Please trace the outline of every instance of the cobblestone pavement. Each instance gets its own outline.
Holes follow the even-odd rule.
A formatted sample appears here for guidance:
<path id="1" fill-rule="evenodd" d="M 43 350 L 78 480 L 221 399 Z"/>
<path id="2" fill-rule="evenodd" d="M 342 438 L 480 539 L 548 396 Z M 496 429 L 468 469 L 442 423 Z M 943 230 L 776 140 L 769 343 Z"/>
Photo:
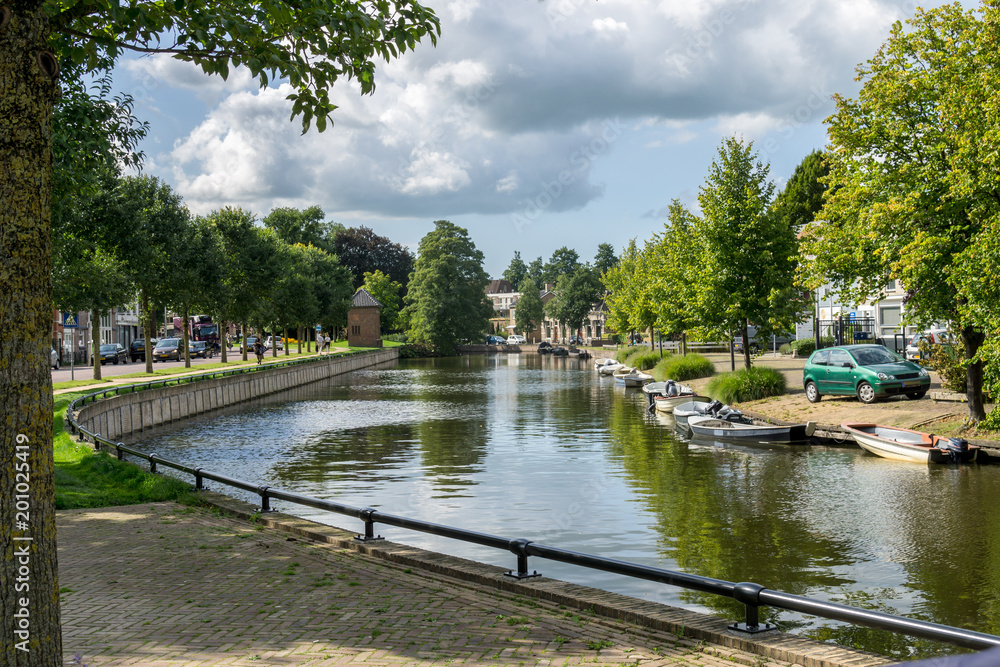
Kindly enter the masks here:
<path id="1" fill-rule="evenodd" d="M 745 665 L 759 667 L 789 664 L 598 618 L 573 610 L 390 563 L 325 544 L 312 543 L 207 510 L 168 503 L 58 512 L 59 560 L 65 664 L 192 667 L 214 665 L 428 665 L 465 664 L 508 665 Z"/>

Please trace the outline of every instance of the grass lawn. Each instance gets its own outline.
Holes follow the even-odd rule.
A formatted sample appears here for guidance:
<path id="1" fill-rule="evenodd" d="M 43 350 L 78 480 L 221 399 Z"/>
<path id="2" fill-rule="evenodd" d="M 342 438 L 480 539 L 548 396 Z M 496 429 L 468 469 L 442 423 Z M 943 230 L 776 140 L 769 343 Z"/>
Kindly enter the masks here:
<path id="1" fill-rule="evenodd" d="M 66 407 L 72 400 L 89 392 L 77 392 L 54 396 L 54 423 L 53 427 L 55 462 L 55 483 L 56 509 L 64 509 L 124 505 L 167 500 L 195 501 L 196 497 L 190 493 L 191 484 L 163 475 L 153 475 L 132 464 L 120 461 L 106 453 L 96 454 L 91 443 L 83 443 L 73 438 L 63 427 Z"/>

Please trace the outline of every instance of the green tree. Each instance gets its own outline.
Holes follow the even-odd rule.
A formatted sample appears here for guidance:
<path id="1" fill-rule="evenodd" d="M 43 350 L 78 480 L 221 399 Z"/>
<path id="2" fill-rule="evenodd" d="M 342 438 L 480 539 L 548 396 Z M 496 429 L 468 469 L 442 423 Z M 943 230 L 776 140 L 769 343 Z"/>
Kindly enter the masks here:
<path id="1" fill-rule="evenodd" d="M 284 351 L 286 355 L 290 354 L 287 332 L 294 327 L 301 345 L 301 332 L 304 326 L 318 321 L 320 311 L 315 286 L 316 279 L 308 255 L 308 246 L 299 243 L 293 244 L 279 243 L 281 256 L 279 274 L 272 294 L 274 319 L 279 323 L 286 336 Z M 273 352 L 278 348 L 274 345 Z"/>
<path id="2" fill-rule="evenodd" d="M 635 239 L 632 239 L 626 247 L 617 265 L 608 270 L 602 277 L 602 283 L 606 291 L 605 304 L 608 308 L 607 325 L 611 330 L 620 333 L 646 330 L 655 323 L 656 313 L 650 299 L 647 278 L 650 268 L 646 249 L 639 250 Z"/>
<path id="3" fill-rule="evenodd" d="M 579 256 L 576 251 L 564 246 L 555 251 L 545 265 L 543 271 L 543 280 L 548 283 L 556 284 L 561 277 L 575 271 L 579 265 Z"/>
<path id="4" fill-rule="evenodd" d="M 515 251 L 513 259 L 503 274 L 503 278 L 507 280 L 516 290 L 527 277 L 528 268 L 521 258 L 519 251 Z"/>
<path id="5" fill-rule="evenodd" d="M 785 187 L 775 198 L 772 206 L 774 214 L 785 224 L 793 229 L 797 230 L 814 221 L 823 204 L 823 196 L 827 186 L 824 180 L 830 172 L 823 153 L 814 150 L 797 165 Z"/>
<path id="6" fill-rule="evenodd" d="M 653 237 L 647 244 L 644 254 L 648 257 L 644 285 L 648 295 L 647 302 L 655 317 L 655 326 L 662 331 L 671 334 L 685 333 L 698 325 L 695 307 L 699 286 L 693 276 L 702 275 L 705 251 L 702 237 L 698 230 L 700 220 L 683 206 L 679 200 L 674 199 L 669 206 L 668 220 L 662 233 Z"/>
<path id="7" fill-rule="evenodd" d="M 754 324 L 763 335 L 790 330 L 800 316 L 804 305 L 800 293 L 793 287 L 797 250 L 795 231 L 769 212 L 774 186 L 768 177 L 769 168 L 759 160 L 751 142 L 745 144 L 736 138 L 727 138 L 722 144 L 698 197 L 704 214 L 698 229 L 705 247 L 703 270 L 698 279 L 697 322 L 709 334 L 728 336 L 737 331 L 743 339 L 744 363 L 748 369 L 751 365 L 747 325 Z"/>
<path id="8" fill-rule="evenodd" d="M 170 250 L 168 258 L 170 266 L 167 283 L 168 287 L 165 304 L 182 317 L 185 368 L 190 366 L 190 318 L 194 313 L 210 311 L 218 319 L 219 313 L 214 310 L 219 305 L 213 296 L 216 286 L 221 282 L 224 269 L 222 265 L 223 257 L 216 228 L 203 219 L 188 219 L 175 233 L 173 246 Z M 222 327 L 220 323 L 220 337 Z"/>
<path id="9" fill-rule="evenodd" d="M 554 320 L 576 333 L 604 291 L 600 277 L 589 264 L 578 265 L 572 272 L 563 274 L 560 278 L 555 291 L 555 295 L 545 306 L 545 312 Z"/>
<path id="10" fill-rule="evenodd" d="M 410 274 L 415 266 L 412 253 L 403 246 L 375 233 L 369 228 L 363 227 L 343 229 L 335 233 L 333 250 L 341 264 L 347 267 L 353 275 L 355 289 L 363 284 L 365 272 L 382 271 L 393 280 L 401 284 L 405 293 Z"/>
<path id="11" fill-rule="evenodd" d="M 313 206 L 303 210 L 287 207 L 273 209 L 262 221 L 266 228 L 273 229 L 281 240 L 290 245 L 300 244 L 307 245 L 313 245 L 330 253 L 335 253 L 333 240 L 337 232 L 344 230 L 342 226 L 335 223 L 325 222 L 325 214 L 320 206 Z"/>
<path id="12" fill-rule="evenodd" d="M 594 263 L 594 268 L 599 276 L 603 276 L 608 270 L 617 265 L 618 259 L 615 253 L 613 245 L 609 243 L 601 243 L 595 256 Z"/>
<path id="13" fill-rule="evenodd" d="M 541 300 L 539 287 L 530 277 L 524 279 L 518 288 L 519 295 L 515 310 L 515 324 L 517 331 L 526 335 L 538 328 L 544 319 L 544 305 Z"/>
<path id="14" fill-rule="evenodd" d="M 829 278 L 846 301 L 857 302 L 880 298 L 888 281 L 896 279 L 907 289 L 905 321 L 924 326 L 936 321 L 950 321 L 961 337 L 965 354 L 969 419 L 977 422 L 985 417 L 982 360 L 977 356 L 985 338 L 981 320 L 973 315 L 980 292 L 978 281 L 960 281 L 958 275 L 984 275 L 993 268 L 978 264 L 978 250 L 1000 209 L 995 176 L 1000 166 L 1000 124 L 995 113 L 1000 67 L 995 57 L 1000 18 L 1000 4 L 989 0 L 977 11 L 966 12 L 957 3 L 930 10 L 918 10 L 906 28 L 899 22 L 874 57 L 857 71 L 862 87 L 856 99 L 836 97 L 837 111 L 829 120 L 830 151 L 827 201 L 820 215 L 825 223 L 809 228 L 805 252 L 815 257 L 804 280 L 813 289 Z"/>
<path id="15" fill-rule="evenodd" d="M 374 272 L 365 272 L 363 287 L 383 306 L 380 312 L 380 326 L 383 331 L 398 329 L 401 302 L 400 291 L 402 287 L 398 282 L 394 281 L 387 275 L 378 270 Z"/>
<path id="16" fill-rule="evenodd" d="M 374 91 L 376 60 L 391 60 L 428 35 L 435 42 L 440 23 L 434 13 L 413 0 L 359 3 L 342 0 L 322 0 L 307 4 L 218 3 L 201 0 L 186 2 L 77 2 L 73 0 L 19 0 L 10 4 L 0 36 L 0 187 L 0 269 L 6 293 L 18 295 L 0 304 L 0 329 L 11 343 L 0 348 L 0 395 L 7 397 L 0 408 L 0 452 L 6 462 L 14 460 L 16 437 L 27 438 L 33 448 L 30 499 L 34 531 L 33 585 L 27 595 L 32 619 L 31 660 L 33 665 L 56 665 L 62 658 L 57 589 L 51 412 L 51 381 L 48 365 L 51 307 L 51 212 L 53 173 L 52 110 L 59 96 L 58 62 L 76 62 L 83 74 L 109 72 L 122 52 L 165 53 L 198 66 L 206 73 L 227 76 L 231 66 L 244 66 L 264 86 L 283 78 L 289 82 L 292 117 L 300 116 L 305 130 L 314 122 L 322 132 L 334 107 L 329 91 L 339 79 L 354 79 L 364 95 Z M 0 595 L 0 645 L 8 662 L 14 662 L 14 597 Z M 11 591 L 16 562 L 8 558 L 0 568 L 0 587 Z M 0 523 L 13 526 L 13 504 L 0 504 Z M 0 549 L 7 554 L 13 546 L 9 529 L 0 533 Z M 3 475 L 3 490 L 13 484 L 13 466 L 6 466 Z"/>
<path id="17" fill-rule="evenodd" d="M 404 300 L 406 304 L 404 311 L 409 323 L 408 337 L 413 341 L 431 345 L 441 353 L 452 353 L 461 340 L 478 338 L 481 332 L 485 331 L 493 311 L 493 305 L 484 293 L 490 281 L 483 267 L 483 253 L 476 248 L 465 229 L 443 220 L 435 222 L 435 229 L 421 239 L 408 293 Z"/>
<path id="18" fill-rule="evenodd" d="M 539 256 L 528 265 L 527 271 L 525 277 L 533 280 L 540 289 L 544 286 L 545 281 L 544 272 L 544 262 L 541 256 Z"/>
<path id="19" fill-rule="evenodd" d="M 246 340 L 250 322 L 259 311 L 261 302 L 269 297 L 274 282 L 278 277 L 278 268 L 274 262 L 278 249 L 278 239 L 274 233 L 257 226 L 253 214 L 237 208 L 226 207 L 207 216 L 209 222 L 217 231 L 223 252 L 228 259 L 224 264 L 218 291 L 224 300 L 220 312 L 222 321 L 239 323 L 242 334 L 242 359 L 247 360 Z"/>

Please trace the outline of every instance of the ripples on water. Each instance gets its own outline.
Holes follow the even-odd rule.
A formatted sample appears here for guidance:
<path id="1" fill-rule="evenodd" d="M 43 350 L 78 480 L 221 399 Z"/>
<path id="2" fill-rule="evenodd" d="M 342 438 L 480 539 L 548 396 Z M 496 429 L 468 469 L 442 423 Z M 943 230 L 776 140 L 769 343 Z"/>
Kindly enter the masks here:
<path id="1" fill-rule="evenodd" d="M 771 588 L 996 633 L 1000 628 L 1000 527 L 992 504 L 1000 495 L 997 466 L 928 466 L 887 461 L 848 447 L 752 446 L 688 441 L 675 435 L 670 417 L 645 416 L 643 394 L 615 387 L 611 378 L 598 376 L 588 362 L 526 355 L 404 361 L 396 367 L 360 371 L 142 435 L 145 451 L 241 478 L 357 506 L 373 506 L 391 513 L 734 581 L 755 581 Z M 693 609 L 739 618 L 741 609 L 730 601 L 531 558 L 530 565 L 548 575 Z M 899 657 L 933 654 L 942 646 L 764 608 L 766 619 L 787 629 Z M 515 565 L 512 555 L 385 526 L 389 539 L 509 567 Z M 282 504 L 281 509 L 356 531 L 359 521 Z"/>

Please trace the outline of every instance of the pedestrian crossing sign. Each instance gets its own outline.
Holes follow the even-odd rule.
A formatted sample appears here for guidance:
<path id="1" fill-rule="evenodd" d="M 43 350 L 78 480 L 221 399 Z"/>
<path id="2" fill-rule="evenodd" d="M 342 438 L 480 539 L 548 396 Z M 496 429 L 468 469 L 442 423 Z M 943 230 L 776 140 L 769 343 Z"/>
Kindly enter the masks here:
<path id="1" fill-rule="evenodd" d="M 63 313 L 63 319 L 62 324 L 63 328 L 78 328 L 77 314 L 72 313 Z"/>

